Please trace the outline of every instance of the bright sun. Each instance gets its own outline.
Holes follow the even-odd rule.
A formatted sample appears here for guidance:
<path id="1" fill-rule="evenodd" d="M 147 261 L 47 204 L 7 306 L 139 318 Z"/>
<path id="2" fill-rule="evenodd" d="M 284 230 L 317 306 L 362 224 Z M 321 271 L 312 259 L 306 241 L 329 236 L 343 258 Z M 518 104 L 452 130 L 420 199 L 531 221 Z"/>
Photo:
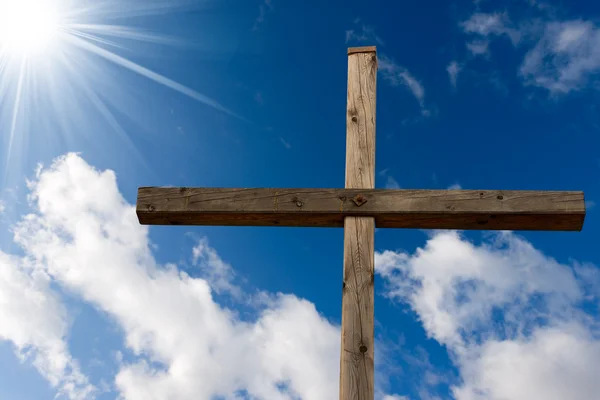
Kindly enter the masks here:
<path id="1" fill-rule="evenodd" d="M 124 70 L 149 79 L 155 83 L 171 89 L 222 112 L 240 118 L 209 97 L 147 68 L 120 54 L 136 51 L 138 43 L 147 52 L 147 44 L 162 45 L 178 42 L 138 27 L 127 25 L 126 20 L 161 15 L 170 10 L 188 10 L 193 0 L 0 0 L 0 193 L 9 178 L 15 183 L 24 175 L 17 167 L 27 159 L 29 147 L 36 148 L 38 140 L 33 139 L 33 133 L 59 132 L 69 141 L 89 129 L 86 121 L 95 118 L 130 144 L 126 133 L 112 110 L 137 110 L 129 91 L 124 90 Z"/>
<path id="2" fill-rule="evenodd" d="M 15 54 L 29 55 L 47 51 L 52 44 L 54 39 L 59 31 L 60 25 L 58 11 L 56 8 L 56 2 L 47 0 L 0 0 L 0 50 Z"/>

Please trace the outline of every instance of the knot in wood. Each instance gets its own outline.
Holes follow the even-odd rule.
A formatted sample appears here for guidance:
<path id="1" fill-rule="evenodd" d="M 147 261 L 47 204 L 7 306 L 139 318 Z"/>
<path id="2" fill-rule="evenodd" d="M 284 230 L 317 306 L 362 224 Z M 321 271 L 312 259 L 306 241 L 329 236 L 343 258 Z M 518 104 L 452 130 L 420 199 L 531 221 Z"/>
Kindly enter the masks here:
<path id="1" fill-rule="evenodd" d="M 150 213 L 151 212 L 155 211 L 155 207 L 153 205 L 149 204 L 147 207 L 147 209 Z"/>
<path id="2" fill-rule="evenodd" d="M 297 207 L 301 207 L 303 206 L 303 202 L 299 200 L 298 199 L 295 203 Z"/>
<path id="3" fill-rule="evenodd" d="M 357 122 L 358 120 L 356 116 L 352 116 L 351 120 L 354 122 Z"/>
<path id="4" fill-rule="evenodd" d="M 360 195 L 356 195 L 352 200 L 356 205 L 356 206 L 360 207 L 361 206 L 367 202 L 367 200 L 364 196 Z"/>
<path id="5" fill-rule="evenodd" d="M 503 196 L 502 195 L 498 195 L 497 198 L 499 200 L 503 200 Z"/>
<path id="6" fill-rule="evenodd" d="M 364 345 L 362 345 L 359 347 L 359 351 L 362 353 L 366 353 L 368 349 L 366 345 L 362 344 Z"/>

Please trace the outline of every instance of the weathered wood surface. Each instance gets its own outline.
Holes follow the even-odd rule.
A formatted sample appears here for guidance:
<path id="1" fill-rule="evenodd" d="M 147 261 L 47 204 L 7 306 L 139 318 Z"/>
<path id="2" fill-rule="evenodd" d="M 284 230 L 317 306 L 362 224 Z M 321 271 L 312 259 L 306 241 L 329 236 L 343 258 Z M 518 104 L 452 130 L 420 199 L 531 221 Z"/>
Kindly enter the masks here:
<path id="1" fill-rule="evenodd" d="M 279 189 L 183 188 L 142 187 L 138 190 L 137 213 L 141 224 L 162 225 L 278 226 L 313 227 L 343 227 L 345 216 L 369 216 L 375 218 L 376 227 L 387 228 L 455 229 L 466 230 L 549 230 L 578 231 L 582 229 L 585 213 L 584 192 L 538 191 L 458 190 L 325 189 Z"/>
<path id="2" fill-rule="evenodd" d="M 341 400 L 374 400 L 374 237 L 375 221 L 374 217 L 352 216 L 344 218 L 344 248 L 341 339 L 340 374 L 340 391 L 339 395 Z M 347 129 L 346 158 L 346 174 L 345 187 L 352 189 L 373 189 L 375 184 L 375 121 L 377 62 L 375 48 L 361 48 L 348 51 L 348 80 L 346 125 Z M 366 206 L 365 199 L 357 195 L 352 202 L 357 208 Z M 343 201 L 338 198 L 341 206 Z"/>

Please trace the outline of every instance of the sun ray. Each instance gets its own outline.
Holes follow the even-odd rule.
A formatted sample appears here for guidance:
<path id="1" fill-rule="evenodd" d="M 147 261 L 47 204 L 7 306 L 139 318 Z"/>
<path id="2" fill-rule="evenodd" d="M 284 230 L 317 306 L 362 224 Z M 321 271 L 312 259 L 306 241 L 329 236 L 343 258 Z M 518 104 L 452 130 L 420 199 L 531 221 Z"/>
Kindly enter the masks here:
<path id="1" fill-rule="evenodd" d="M 24 56 L 21 61 L 15 98 L 12 115 L 10 131 L 9 132 L 9 139 L 7 151 L 7 158 L 6 162 L 5 173 L 9 172 L 7 171 L 10 164 L 10 160 L 11 156 L 13 143 L 17 125 L 19 113 L 21 106 L 21 102 L 23 83 L 25 77 L 26 59 Z"/>
<path id="2" fill-rule="evenodd" d="M 143 32 L 138 29 L 120 25 L 98 24 L 72 24 L 68 27 L 72 32 L 101 34 L 101 35 L 134 40 L 161 44 L 166 45 L 175 45 L 182 44 L 181 40 L 174 38 L 149 32 Z"/>
<path id="3" fill-rule="evenodd" d="M 78 47 L 95 54 L 120 66 L 147 78 L 153 81 L 178 92 L 187 96 L 195 100 L 212 107 L 217 110 L 240 119 L 244 118 L 234 113 L 209 97 L 185 86 L 173 80 L 155 72 L 132 61 L 82 39 L 71 34 L 66 40 Z"/>
<path id="4" fill-rule="evenodd" d="M 114 115 L 103 100 L 96 93 L 85 80 L 81 73 L 65 60 L 64 60 L 64 67 L 70 71 L 71 75 L 76 81 L 79 87 L 83 90 L 85 94 L 109 125 L 119 136 L 128 148 L 128 152 L 134 156 L 141 164 L 145 169 L 149 169 L 150 166 L 143 157 Z"/>

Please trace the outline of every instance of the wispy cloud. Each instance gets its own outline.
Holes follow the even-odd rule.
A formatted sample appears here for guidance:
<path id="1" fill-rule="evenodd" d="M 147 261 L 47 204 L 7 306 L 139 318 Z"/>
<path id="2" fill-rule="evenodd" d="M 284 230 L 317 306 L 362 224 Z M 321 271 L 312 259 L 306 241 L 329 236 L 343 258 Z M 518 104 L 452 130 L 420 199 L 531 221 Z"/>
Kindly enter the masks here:
<path id="1" fill-rule="evenodd" d="M 488 51 L 489 41 L 484 39 L 476 39 L 466 43 L 466 46 L 472 55 L 476 56 L 480 56 L 487 55 Z"/>
<path id="2" fill-rule="evenodd" d="M 515 48 L 525 49 L 526 53 L 519 68 L 519 75 L 525 85 L 544 89 L 554 96 L 564 94 L 592 87 L 599 88 L 596 84 L 600 71 L 600 35 L 600 24 L 594 21 L 581 19 L 561 20 L 555 16 L 554 9 L 546 7 L 540 7 L 540 3 L 534 1 L 529 5 L 537 10 L 539 17 L 531 19 L 513 22 L 506 12 L 484 13 L 475 13 L 468 19 L 458 24 L 469 37 L 465 45 L 473 56 L 490 56 L 489 44 L 494 40 L 505 37 L 509 39 Z"/>
<path id="3" fill-rule="evenodd" d="M 388 176 L 387 179 L 387 181 L 385 187 L 387 189 L 400 189 L 400 185 L 399 184 L 392 176 Z"/>
<path id="4" fill-rule="evenodd" d="M 475 13 L 467 20 L 460 23 L 465 33 L 478 35 L 484 38 L 491 36 L 507 36 L 515 46 L 521 40 L 521 33 L 519 29 L 513 27 L 507 13 L 493 13 L 489 14 L 483 13 Z"/>
<path id="5" fill-rule="evenodd" d="M 283 138 L 281 137 L 279 137 L 279 140 L 282 145 L 288 150 L 292 148 L 291 144 Z"/>
<path id="6" fill-rule="evenodd" d="M 455 183 L 451 185 L 448 188 L 448 190 L 461 190 L 462 188 L 462 187 L 459 183 Z"/>
<path id="7" fill-rule="evenodd" d="M 264 0 L 264 1 L 259 7 L 259 14 L 254 23 L 252 30 L 254 31 L 258 30 L 260 25 L 265 21 L 267 13 L 273 11 L 272 0 Z"/>
<path id="8" fill-rule="evenodd" d="M 406 68 L 398 64 L 393 60 L 382 54 L 379 58 L 379 71 L 384 79 L 393 86 L 404 86 L 408 88 L 418 102 L 421 109 L 421 114 L 424 116 L 428 116 L 432 113 L 425 106 L 425 91 L 421 82 L 414 77 Z"/>
<path id="9" fill-rule="evenodd" d="M 431 112 L 425 105 L 425 91 L 420 81 L 416 78 L 404 67 L 398 64 L 392 59 L 381 53 L 378 57 L 378 70 L 386 82 L 393 86 L 404 86 L 409 89 L 418 102 L 421 109 L 421 117 L 429 117 Z M 346 31 L 346 42 L 371 43 L 383 44 L 383 40 L 377 36 L 373 27 L 364 24 L 357 18 L 353 23 L 358 27 Z"/>
<path id="10" fill-rule="evenodd" d="M 458 76 L 462 68 L 462 66 L 456 61 L 452 61 L 447 67 L 446 69 L 449 76 L 450 82 L 453 87 L 456 87 L 457 85 Z"/>
<path id="11" fill-rule="evenodd" d="M 362 44 L 366 43 L 384 45 L 383 41 L 380 37 L 376 35 L 375 30 L 372 26 L 367 25 L 363 23 L 357 18 L 354 22 L 355 27 L 346 31 L 346 43 L 358 43 Z"/>
<path id="12" fill-rule="evenodd" d="M 399 189 L 401 188 L 399 184 L 393 176 L 389 174 L 390 169 L 386 168 L 378 172 L 378 175 L 384 178 L 385 178 L 385 183 L 384 187 L 387 189 Z"/>

